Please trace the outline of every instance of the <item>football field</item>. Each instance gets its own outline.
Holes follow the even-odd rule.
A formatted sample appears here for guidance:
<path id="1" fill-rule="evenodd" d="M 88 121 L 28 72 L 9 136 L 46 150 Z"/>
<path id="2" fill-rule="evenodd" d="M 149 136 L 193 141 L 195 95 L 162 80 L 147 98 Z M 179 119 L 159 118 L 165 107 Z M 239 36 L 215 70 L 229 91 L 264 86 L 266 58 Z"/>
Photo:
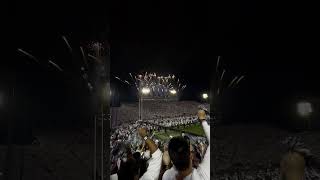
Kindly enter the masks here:
<path id="1" fill-rule="evenodd" d="M 185 126 L 180 126 L 173 128 L 177 130 L 168 130 L 165 132 L 164 130 L 158 131 L 155 132 L 155 137 L 163 141 L 168 141 L 170 138 L 170 136 L 174 137 L 177 136 L 181 136 L 181 132 L 184 131 L 186 134 L 189 133 L 193 135 L 200 136 L 205 136 L 205 134 L 203 130 L 201 125 L 198 123 L 183 127 Z"/>

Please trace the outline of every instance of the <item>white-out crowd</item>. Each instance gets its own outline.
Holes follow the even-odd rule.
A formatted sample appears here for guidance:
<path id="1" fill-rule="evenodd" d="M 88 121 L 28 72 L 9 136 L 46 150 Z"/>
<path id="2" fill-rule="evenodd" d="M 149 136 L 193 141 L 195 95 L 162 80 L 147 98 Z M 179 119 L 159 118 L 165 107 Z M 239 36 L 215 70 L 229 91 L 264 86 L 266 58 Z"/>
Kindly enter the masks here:
<path id="1" fill-rule="evenodd" d="M 141 121 L 127 122 L 120 125 L 115 128 L 112 132 L 110 143 L 111 167 L 111 171 L 118 169 L 121 162 L 126 162 L 128 153 L 127 151 L 129 146 L 132 153 L 140 152 L 141 158 L 147 161 L 150 159 L 150 153 L 148 150 L 144 149 L 143 140 L 138 134 L 137 129 L 142 127 L 147 129 L 150 135 L 150 137 L 157 146 L 161 152 L 165 152 L 168 148 L 168 143 L 170 139 L 166 140 L 157 139 L 154 132 L 165 132 L 168 128 L 172 129 L 178 126 L 189 126 L 199 122 L 197 115 L 189 115 L 185 116 L 162 117 Z M 195 152 L 195 156 L 193 165 L 196 169 L 204 158 L 207 149 L 209 145 L 209 142 L 207 138 L 202 136 L 197 136 L 186 133 L 188 132 L 179 131 L 180 135 L 188 139 L 191 145 L 191 149 Z"/>

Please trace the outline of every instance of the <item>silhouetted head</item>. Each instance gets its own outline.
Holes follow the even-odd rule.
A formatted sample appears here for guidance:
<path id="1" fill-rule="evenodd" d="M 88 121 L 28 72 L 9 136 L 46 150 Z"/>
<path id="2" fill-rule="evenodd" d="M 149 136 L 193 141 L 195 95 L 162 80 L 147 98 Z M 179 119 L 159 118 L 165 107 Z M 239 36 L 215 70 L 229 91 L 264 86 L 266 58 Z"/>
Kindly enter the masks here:
<path id="1" fill-rule="evenodd" d="M 180 171 L 187 170 L 185 169 L 189 168 L 191 162 L 190 149 L 190 145 L 187 139 L 184 138 L 180 136 L 178 137 L 173 137 L 170 141 L 168 147 L 169 156 L 177 170 Z"/>

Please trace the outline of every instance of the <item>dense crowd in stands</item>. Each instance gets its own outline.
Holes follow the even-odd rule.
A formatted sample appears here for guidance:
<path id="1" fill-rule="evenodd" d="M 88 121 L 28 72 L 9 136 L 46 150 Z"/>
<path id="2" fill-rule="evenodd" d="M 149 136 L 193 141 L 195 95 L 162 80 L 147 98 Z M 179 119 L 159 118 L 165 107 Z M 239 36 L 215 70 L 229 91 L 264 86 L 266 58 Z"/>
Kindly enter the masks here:
<path id="1" fill-rule="evenodd" d="M 197 109 L 200 103 L 192 101 L 143 101 L 142 110 L 142 119 L 145 120 L 159 119 L 164 118 L 168 118 L 186 116 L 193 116 L 194 112 L 189 110 Z M 136 121 L 139 113 L 138 103 L 124 103 L 119 107 L 111 107 L 111 111 L 117 119 L 114 119 L 116 125 L 121 125 L 127 122 L 131 123 Z M 209 111 L 209 104 L 204 105 Z"/>
<path id="2" fill-rule="evenodd" d="M 112 133 L 110 142 L 111 152 L 111 179 L 145 179 L 143 180 L 162 179 L 174 179 L 179 178 L 206 179 L 210 179 L 210 148 L 209 144 L 210 132 L 210 125 L 205 121 L 209 118 L 203 110 L 199 110 L 198 116 L 173 116 L 170 118 L 156 118 L 147 120 L 124 123 L 116 128 Z M 167 128 L 183 125 L 187 126 L 195 123 L 199 123 L 199 120 L 202 125 L 207 137 L 195 136 L 182 132 L 180 136 L 171 137 L 166 141 L 158 139 L 153 135 L 155 131 L 163 131 Z"/>
<path id="3" fill-rule="evenodd" d="M 173 127 L 185 125 L 190 125 L 195 123 L 198 122 L 197 117 L 198 116 L 179 116 L 177 117 L 163 118 L 155 119 L 145 120 L 145 122 L 162 127 Z"/>

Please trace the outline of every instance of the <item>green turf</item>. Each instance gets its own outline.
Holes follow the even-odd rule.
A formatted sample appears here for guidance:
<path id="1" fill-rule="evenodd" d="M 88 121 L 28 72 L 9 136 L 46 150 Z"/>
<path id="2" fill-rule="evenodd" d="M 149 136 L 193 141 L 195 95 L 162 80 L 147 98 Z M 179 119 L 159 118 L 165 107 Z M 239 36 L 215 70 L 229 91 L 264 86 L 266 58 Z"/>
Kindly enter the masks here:
<path id="1" fill-rule="evenodd" d="M 186 132 L 186 133 L 190 132 L 188 133 L 192 133 L 199 136 L 205 136 L 205 134 L 201 125 L 197 123 L 198 124 L 194 124 L 189 126 L 183 127 L 185 126 L 181 126 L 177 129 L 179 129 Z"/>
<path id="2" fill-rule="evenodd" d="M 194 124 L 186 127 L 182 126 L 178 127 L 175 128 L 181 131 L 185 131 L 187 133 L 192 133 L 199 136 L 205 136 L 205 134 L 203 130 L 201 125 L 199 124 Z M 155 136 L 156 138 L 161 140 L 162 141 L 166 141 L 170 139 L 170 135 L 174 137 L 176 136 L 180 136 L 182 134 L 178 131 L 168 130 L 166 131 L 168 132 L 162 131 L 155 132 Z"/>
<path id="3" fill-rule="evenodd" d="M 162 131 L 156 132 L 155 131 L 155 136 L 156 138 L 161 140 L 162 141 L 166 141 L 170 139 L 170 135 L 174 137 L 176 136 L 180 136 L 181 134 L 180 132 L 176 131 L 167 130 L 167 132 Z"/>

